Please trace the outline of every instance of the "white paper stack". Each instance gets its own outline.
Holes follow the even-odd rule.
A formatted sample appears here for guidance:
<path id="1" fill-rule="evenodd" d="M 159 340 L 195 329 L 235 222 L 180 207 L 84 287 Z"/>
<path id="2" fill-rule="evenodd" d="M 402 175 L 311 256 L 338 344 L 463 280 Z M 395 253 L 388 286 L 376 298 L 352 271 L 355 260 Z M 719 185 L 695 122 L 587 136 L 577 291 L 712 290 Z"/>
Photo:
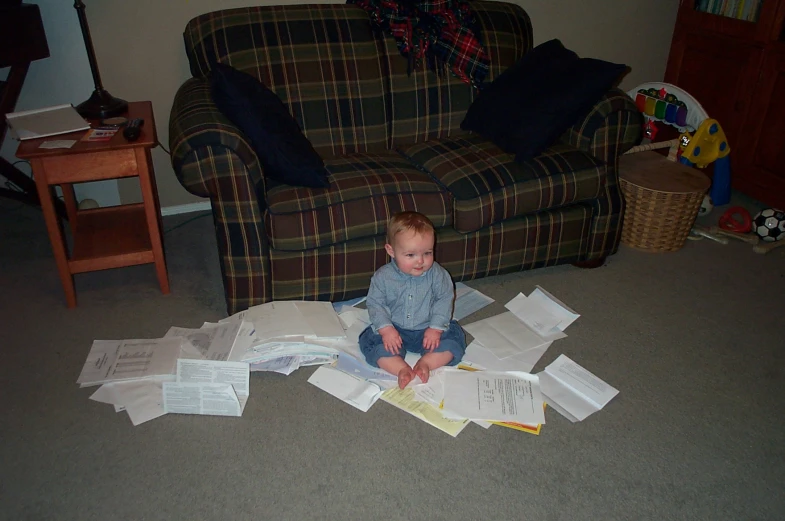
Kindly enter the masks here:
<path id="1" fill-rule="evenodd" d="M 163 338 L 136 340 L 95 340 L 77 382 L 82 386 L 103 385 L 90 398 L 97 401 L 114 405 L 116 411 L 127 411 L 134 426 L 167 413 L 232 416 L 241 416 L 249 395 L 249 370 L 272 371 L 288 374 L 302 366 L 335 362 L 339 352 L 331 343 L 347 342 L 342 324 L 329 302 L 273 302 L 244 311 L 218 323 L 205 323 L 200 329 L 171 327 Z"/>

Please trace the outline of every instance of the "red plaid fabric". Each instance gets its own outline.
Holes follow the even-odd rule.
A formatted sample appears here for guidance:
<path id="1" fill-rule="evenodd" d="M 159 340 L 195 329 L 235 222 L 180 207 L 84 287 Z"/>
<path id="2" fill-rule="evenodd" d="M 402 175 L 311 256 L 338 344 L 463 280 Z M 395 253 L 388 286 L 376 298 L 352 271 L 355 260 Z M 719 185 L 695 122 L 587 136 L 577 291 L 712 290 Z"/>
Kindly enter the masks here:
<path id="1" fill-rule="evenodd" d="M 457 77 L 467 83 L 477 86 L 482 84 L 489 71 L 489 58 L 479 38 L 479 26 L 466 0 L 347 0 L 347 4 L 356 4 L 368 12 L 372 22 L 376 28 L 385 31 L 393 36 L 402 55 L 409 60 L 409 70 L 419 67 L 424 59 L 429 67 L 435 70 L 445 66 Z"/>

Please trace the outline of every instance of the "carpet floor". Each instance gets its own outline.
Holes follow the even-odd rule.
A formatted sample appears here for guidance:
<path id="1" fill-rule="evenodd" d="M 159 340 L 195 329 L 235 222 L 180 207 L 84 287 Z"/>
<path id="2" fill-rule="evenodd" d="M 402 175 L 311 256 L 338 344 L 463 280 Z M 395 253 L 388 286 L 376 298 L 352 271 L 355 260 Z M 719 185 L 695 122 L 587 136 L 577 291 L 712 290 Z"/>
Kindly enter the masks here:
<path id="1" fill-rule="evenodd" d="M 497 302 L 463 320 L 464 324 L 503 312 L 506 301 L 540 284 L 581 314 L 564 339 L 555 342 L 534 369 L 535 373 L 563 353 L 621 391 L 606 408 L 575 425 L 550 409 L 540 436 L 497 427 L 486 430 L 471 424 L 455 439 L 381 401 L 363 414 L 305 382 L 315 368 L 303 368 L 288 376 L 252 373 L 250 401 L 241 418 L 168 415 L 134 428 L 125 414 L 87 399 L 94 389 L 80 389 L 75 383 L 93 339 L 161 337 L 171 325 L 194 327 L 226 316 L 211 217 L 198 213 L 164 218 L 165 242 L 172 292 L 161 296 L 152 265 L 76 275 L 78 308 L 67 309 L 40 211 L 5 200 L 0 205 L 0 315 L 2 323 L 0 386 L 0 519 L 6 520 L 290 520 L 454 520 L 503 519 L 574 520 L 780 520 L 785 518 L 785 314 L 785 247 L 762 256 L 741 242 L 689 241 L 679 253 L 649 254 L 624 247 L 602 267 L 591 271 L 561 266 L 467 282 Z"/>

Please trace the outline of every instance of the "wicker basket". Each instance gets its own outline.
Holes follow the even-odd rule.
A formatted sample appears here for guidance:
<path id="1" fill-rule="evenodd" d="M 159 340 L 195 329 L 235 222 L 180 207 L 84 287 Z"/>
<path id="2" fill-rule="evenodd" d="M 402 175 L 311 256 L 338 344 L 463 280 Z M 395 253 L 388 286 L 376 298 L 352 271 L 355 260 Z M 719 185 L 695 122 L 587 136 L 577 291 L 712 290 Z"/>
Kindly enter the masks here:
<path id="1" fill-rule="evenodd" d="M 679 163 L 670 161 L 658 153 L 647 151 L 622 156 L 619 163 L 620 185 L 626 204 L 621 240 L 623 244 L 648 252 L 663 252 L 676 251 L 682 248 L 696 219 L 703 198 L 710 185 L 708 177 L 698 170 Z"/>

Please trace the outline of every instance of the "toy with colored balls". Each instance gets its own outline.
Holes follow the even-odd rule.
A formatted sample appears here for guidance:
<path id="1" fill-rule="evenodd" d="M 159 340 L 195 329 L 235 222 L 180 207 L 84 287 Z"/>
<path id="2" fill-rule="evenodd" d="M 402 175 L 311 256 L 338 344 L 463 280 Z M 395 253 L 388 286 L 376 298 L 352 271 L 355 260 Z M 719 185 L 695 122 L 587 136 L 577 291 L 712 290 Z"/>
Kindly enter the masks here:
<path id="1" fill-rule="evenodd" d="M 782 240 L 785 236 L 785 212 L 772 208 L 766 208 L 757 213 L 753 220 L 752 231 L 764 241 L 771 242 Z"/>

